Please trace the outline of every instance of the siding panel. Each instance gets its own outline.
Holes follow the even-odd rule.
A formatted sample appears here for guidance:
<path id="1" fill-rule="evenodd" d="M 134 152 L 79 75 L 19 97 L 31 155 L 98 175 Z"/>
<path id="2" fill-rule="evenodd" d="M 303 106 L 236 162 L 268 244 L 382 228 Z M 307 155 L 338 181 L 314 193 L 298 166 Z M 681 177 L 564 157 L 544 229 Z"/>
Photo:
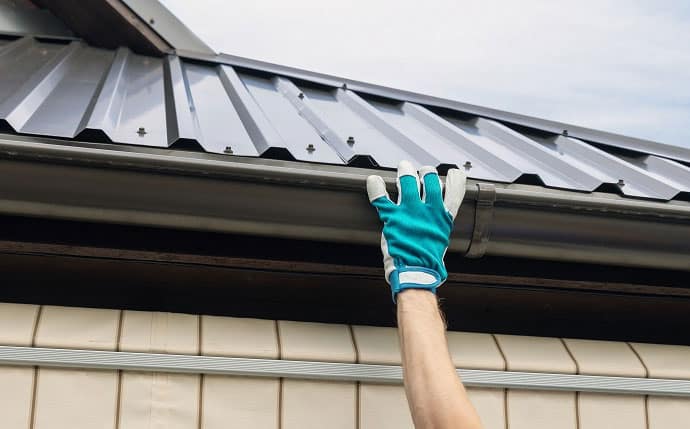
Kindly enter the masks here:
<path id="1" fill-rule="evenodd" d="M 612 428 L 641 429 L 647 429 L 646 421 L 645 398 L 640 396 L 619 396 L 581 392 L 578 395 L 578 409 L 579 413 L 580 429 L 608 429 Z"/>
<path id="2" fill-rule="evenodd" d="M 454 332 L 450 331 L 446 333 L 450 355 L 454 364 L 457 368 L 496 370 L 504 370 L 506 365 L 503 357 L 492 335 L 488 334 L 463 332 Z"/>
<path id="3" fill-rule="evenodd" d="M 258 319 L 210 316 L 202 316 L 201 322 L 202 330 L 201 353 L 205 355 L 275 359 L 279 358 L 278 342 L 275 321 Z"/>
<path id="4" fill-rule="evenodd" d="M 353 335 L 357 350 L 359 363 L 390 365 L 401 365 L 401 360 L 400 345 L 397 328 L 365 326 L 352 326 Z"/>
<path id="5" fill-rule="evenodd" d="M 332 429 L 356 429 L 356 383 L 348 382 L 335 382 L 286 379 L 282 383 L 281 429 L 321 429 L 326 426 Z"/>
<path id="6" fill-rule="evenodd" d="M 208 375 L 204 377 L 201 428 L 206 429 L 248 428 L 257 429 L 279 429 L 279 399 L 280 381 L 276 379 L 233 377 Z"/>
<path id="7" fill-rule="evenodd" d="M 508 390 L 507 397 L 507 423 L 509 429 L 577 429 L 577 423 L 575 393 L 565 392 L 555 392 L 520 390 Z"/>
<path id="8" fill-rule="evenodd" d="M 119 425 L 120 429 L 142 429 L 156 427 L 178 429 L 193 429 L 198 426 L 201 376 L 197 375 L 136 372 L 122 372 L 121 379 L 120 408 Z M 199 316 L 175 313 L 135 311 L 123 311 L 122 326 L 119 347 L 120 351 L 159 353 L 190 354 L 199 354 Z"/>
<path id="9" fill-rule="evenodd" d="M 506 369 L 509 371 L 546 372 L 574 374 L 576 371 L 576 366 L 565 347 L 560 339 L 554 338 L 508 335 L 495 335 L 496 340 L 506 359 Z"/>
<path id="10" fill-rule="evenodd" d="M 671 378 L 690 379 L 690 346 L 664 345 L 657 344 L 631 343 L 632 346 L 638 354 L 644 363 L 649 373 L 649 378 Z"/>
<path id="11" fill-rule="evenodd" d="M 177 313 L 134 311 L 124 311 L 122 317 L 122 327 L 120 343 L 119 347 L 121 351 L 157 353 L 192 354 L 198 354 L 199 348 L 199 316 Z"/>
<path id="12" fill-rule="evenodd" d="M 115 429 L 117 402 L 118 380 L 117 371 L 98 371 L 40 368 L 38 372 L 35 408 L 34 429 Z"/>
<path id="13" fill-rule="evenodd" d="M 467 392 L 470 399 L 481 419 L 484 429 L 506 429 L 505 402 L 506 391 L 502 389 L 467 388 Z"/>
<path id="14" fill-rule="evenodd" d="M 119 429 L 140 429 L 159 428 L 182 429 L 196 429 L 199 421 L 199 376 L 195 375 L 133 372 L 123 372 L 121 380 Z"/>
<path id="15" fill-rule="evenodd" d="M 282 358 L 289 360 L 306 360 L 353 363 L 357 360 L 351 333 L 348 325 L 303 322 L 279 321 L 278 326 Z"/>
<path id="16" fill-rule="evenodd" d="M 120 311 L 116 310 L 53 306 L 43 306 L 36 333 L 35 346 L 40 347 L 70 348 L 100 350 L 116 350 L 117 334 L 119 326 Z"/>
<path id="17" fill-rule="evenodd" d="M 34 429 L 108 429 L 115 428 L 118 385 L 118 371 L 40 368 L 37 372 L 34 419 Z M 120 310 L 43 306 L 34 342 L 37 347 L 50 347 L 107 350 L 114 351 L 116 347 L 120 315 Z"/>
<path id="18" fill-rule="evenodd" d="M 648 397 L 648 409 L 649 429 L 687 429 L 690 425 L 690 399 L 686 398 L 654 397 Z"/>
<path id="19" fill-rule="evenodd" d="M 576 403 L 576 394 L 569 392 L 536 391 L 524 390 L 508 390 L 506 398 L 507 407 L 507 424 L 510 429 L 573 429 L 577 428 Z M 564 373 L 574 374 L 577 367 L 559 338 L 549 338 L 506 335 L 495 335 L 497 342 L 505 358 L 507 371 L 516 371 Z"/>
<path id="20" fill-rule="evenodd" d="M 40 306 L 32 305 L 4 303 L 0 303 L 0 344 L 4 345 L 21 346 L 29 346 L 32 344 L 36 320 Z"/>
<path id="21" fill-rule="evenodd" d="M 35 373 L 35 368 L 19 367 L 0 367 L 0 418 L 2 422 L 2 427 L 12 429 L 28 429 L 30 426 L 32 402 L 33 402 L 33 385 Z"/>
<path id="22" fill-rule="evenodd" d="M 414 429 L 404 389 L 402 386 L 368 384 L 362 383 L 360 386 L 360 402 L 359 429 Z"/>
<path id="23" fill-rule="evenodd" d="M 646 377 L 647 371 L 640 360 L 627 343 L 621 342 L 574 339 L 564 339 L 564 343 L 577 363 L 580 374 L 637 377 Z"/>
<path id="24" fill-rule="evenodd" d="M 323 427 L 324 422 L 336 429 L 346 429 L 355 428 L 356 412 L 356 382 L 335 382 L 286 379 L 282 381 L 281 429 L 314 429 Z M 349 326 L 345 325 L 299 322 L 278 321 L 278 326 L 282 359 L 288 359 L 354 363 L 356 359 L 355 350 Z"/>

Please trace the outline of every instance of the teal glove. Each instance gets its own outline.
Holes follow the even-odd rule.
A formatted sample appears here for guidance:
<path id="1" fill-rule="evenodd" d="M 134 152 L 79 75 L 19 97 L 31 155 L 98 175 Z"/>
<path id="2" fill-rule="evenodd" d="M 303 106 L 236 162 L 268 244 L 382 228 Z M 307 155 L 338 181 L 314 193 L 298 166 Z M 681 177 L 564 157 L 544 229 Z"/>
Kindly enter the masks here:
<path id="1" fill-rule="evenodd" d="M 377 209 L 380 220 L 384 223 L 381 241 L 386 280 L 391 287 L 394 303 L 398 293 L 406 289 L 425 289 L 434 292 L 448 278 L 443 259 L 449 243 L 454 220 L 464 196 L 466 177 L 464 173 L 457 169 L 449 169 L 446 180 L 445 200 L 442 195 L 442 185 L 435 167 L 423 166 L 418 175 L 411 163 L 402 160 L 398 168 L 398 204 L 392 203 L 386 190 L 385 183 L 380 176 L 368 176 L 367 181 L 367 190 L 370 202 Z M 423 184 L 423 196 L 420 198 L 420 177 Z"/>

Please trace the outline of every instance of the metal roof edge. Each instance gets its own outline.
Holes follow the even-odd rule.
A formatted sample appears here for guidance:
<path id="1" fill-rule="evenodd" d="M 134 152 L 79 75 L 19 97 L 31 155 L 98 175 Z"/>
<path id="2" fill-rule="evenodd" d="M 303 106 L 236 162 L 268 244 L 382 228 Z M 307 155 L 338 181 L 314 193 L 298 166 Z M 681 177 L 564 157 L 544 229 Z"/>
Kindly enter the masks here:
<path id="1" fill-rule="evenodd" d="M 176 150 L 144 153 L 110 149 L 104 144 L 96 148 L 4 139 L 0 138 L 0 158 L 4 179 L 0 184 L 0 213 L 15 215 L 125 224 L 359 244 L 378 245 L 381 226 L 363 191 L 366 177 L 370 170 L 328 166 L 317 168 L 296 163 L 275 164 L 247 163 L 236 157 L 226 160 L 177 156 Z M 667 203 L 596 197 L 585 193 L 546 190 L 536 191 L 496 186 L 495 202 L 487 224 L 477 225 L 478 192 L 475 181 L 470 180 L 450 247 L 451 255 L 464 256 L 474 239 L 487 239 L 485 254 L 494 255 L 690 271 L 690 205 L 681 202 Z M 393 173 L 383 174 L 391 189 L 395 189 Z M 486 230 L 477 238 L 476 230 Z"/>
<path id="2" fill-rule="evenodd" d="M 346 87 L 351 90 L 371 95 L 416 103 L 431 107 L 444 108 L 527 127 L 556 134 L 564 134 L 587 141 L 682 161 L 690 163 L 690 149 L 639 138 L 632 137 L 546 119 L 539 118 L 442 98 L 355 80 L 268 62 L 221 53 L 216 55 L 210 55 L 182 49 L 178 49 L 175 53 L 185 58 L 224 64 L 271 73 L 333 87 Z"/>

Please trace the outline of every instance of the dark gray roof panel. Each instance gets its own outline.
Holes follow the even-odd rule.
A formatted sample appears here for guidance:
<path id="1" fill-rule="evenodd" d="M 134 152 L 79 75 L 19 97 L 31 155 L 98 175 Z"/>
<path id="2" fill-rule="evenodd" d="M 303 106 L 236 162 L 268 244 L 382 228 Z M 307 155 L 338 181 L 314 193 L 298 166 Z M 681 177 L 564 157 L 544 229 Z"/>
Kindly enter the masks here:
<path id="1" fill-rule="evenodd" d="M 676 161 L 644 153 L 637 155 L 614 153 L 578 139 L 541 130 L 529 131 L 518 130 L 506 123 L 460 111 L 433 112 L 430 107 L 400 99 L 372 98 L 346 87 L 335 87 L 245 68 L 237 70 L 231 66 L 208 61 L 194 61 L 175 56 L 160 58 L 137 55 L 124 48 L 114 51 L 92 48 L 78 41 L 65 44 L 22 38 L 0 45 L 0 118 L 18 133 L 85 139 L 95 133 L 116 143 L 157 147 L 169 147 L 185 142 L 211 153 L 245 156 L 282 156 L 302 161 L 346 165 L 366 162 L 386 168 L 395 168 L 400 160 L 409 159 L 418 165 L 454 165 L 464 169 L 474 179 L 511 183 L 526 175 L 536 175 L 546 186 L 590 192 L 607 184 L 627 196 L 668 200 L 683 192 L 690 192 L 690 168 Z"/>

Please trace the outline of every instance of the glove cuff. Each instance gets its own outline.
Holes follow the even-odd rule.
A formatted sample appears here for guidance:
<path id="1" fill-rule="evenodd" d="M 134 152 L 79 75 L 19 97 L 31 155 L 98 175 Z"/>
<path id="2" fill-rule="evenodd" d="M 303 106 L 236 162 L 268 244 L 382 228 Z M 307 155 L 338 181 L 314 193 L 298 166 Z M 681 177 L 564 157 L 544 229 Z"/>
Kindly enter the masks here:
<path id="1" fill-rule="evenodd" d="M 440 274 L 436 271 L 425 267 L 408 266 L 398 267 L 389 275 L 389 282 L 391 286 L 393 302 L 396 303 L 396 298 L 398 293 L 406 289 L 421 289 L 428 290 L 435 294 L 436 288 L 442 284 L 443 280 Z"/>

